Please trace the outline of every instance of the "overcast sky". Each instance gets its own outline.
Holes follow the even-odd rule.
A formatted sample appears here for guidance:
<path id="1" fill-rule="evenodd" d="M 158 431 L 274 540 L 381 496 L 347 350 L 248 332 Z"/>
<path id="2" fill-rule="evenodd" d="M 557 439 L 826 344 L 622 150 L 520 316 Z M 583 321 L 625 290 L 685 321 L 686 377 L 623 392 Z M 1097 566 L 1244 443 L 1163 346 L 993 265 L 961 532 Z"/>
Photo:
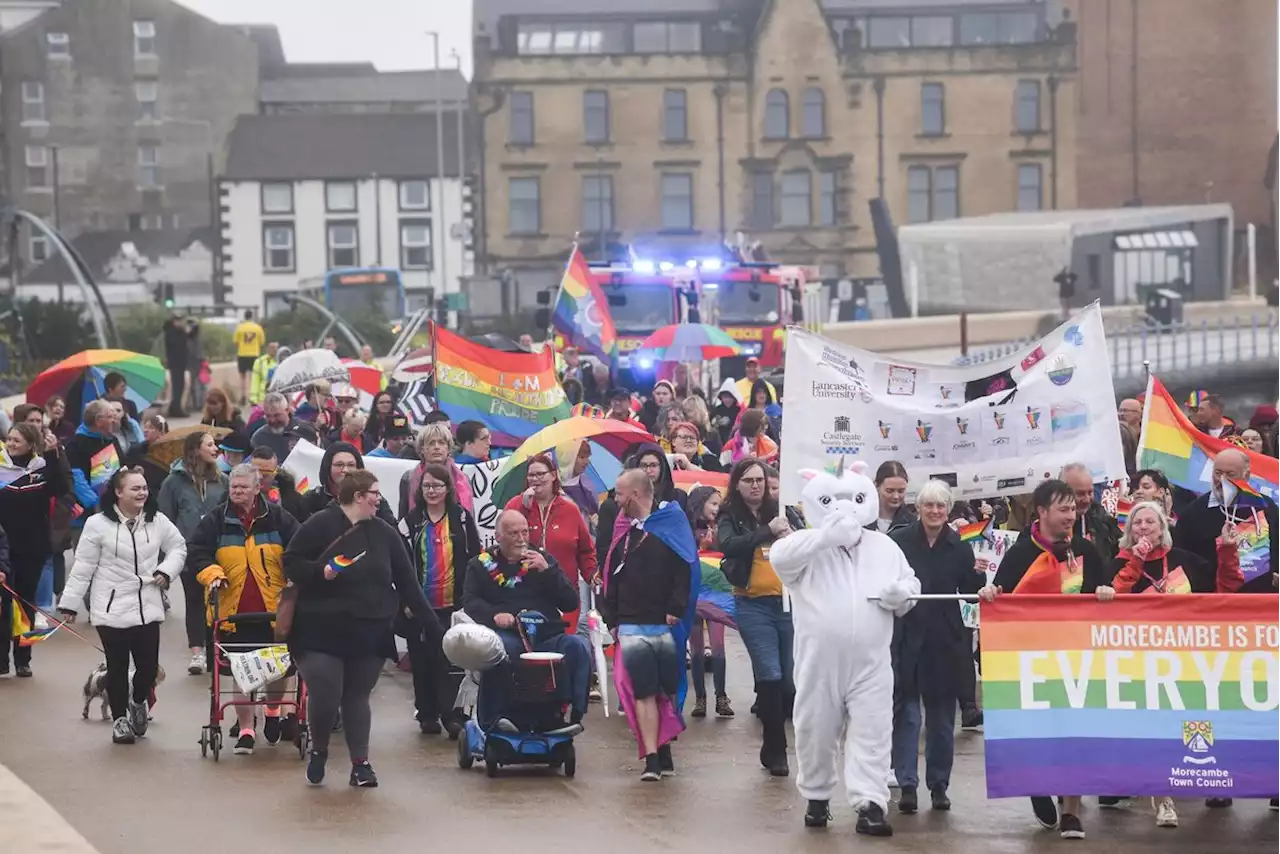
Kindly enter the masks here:
<path id="1" fill-rule="evenodd" d="M 452 67 L 451 49 L 462 55 L 464 72 L 470 78 L 471 0 L 312 0 L 178 0 L 185 5 L 214 20 L 225 23 L 271 23 L 279 29 L 288 61 L 300 62 L 345 61 L 372 61 L 381 70 L 427 69 L 432 66 L 432 42 L 424 31 L 439 30 L 441 66 Z"/>

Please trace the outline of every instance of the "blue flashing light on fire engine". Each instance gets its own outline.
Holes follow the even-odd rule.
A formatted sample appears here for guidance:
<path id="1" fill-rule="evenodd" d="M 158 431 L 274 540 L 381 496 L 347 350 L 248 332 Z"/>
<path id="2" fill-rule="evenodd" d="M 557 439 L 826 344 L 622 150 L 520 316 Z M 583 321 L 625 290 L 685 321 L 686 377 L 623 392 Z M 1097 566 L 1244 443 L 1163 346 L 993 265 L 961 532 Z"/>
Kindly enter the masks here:
<path id="1" fill-rule="evenodd" d="M 675 265 L 671 262 L 667 261 L 663 261 L 659 263 L 659 270 L 662 272 L 669 272 L 673 269 Z"/>
<path id="2" fill-rule="evenodd" d="M 643 260 L 639 260 L 634 263 L 634 268 L 635 272 L 643 274 L 653 274 L 656 269 L 655 263 L 653 261 Z"/>
<path id="3" fill-rule="evenodd" d="M 705 271 L 719 271 L 722 267 L 722 263 L 720 259 L 716 258 L 705 258 L 700 263 L 700 268 Z"/>

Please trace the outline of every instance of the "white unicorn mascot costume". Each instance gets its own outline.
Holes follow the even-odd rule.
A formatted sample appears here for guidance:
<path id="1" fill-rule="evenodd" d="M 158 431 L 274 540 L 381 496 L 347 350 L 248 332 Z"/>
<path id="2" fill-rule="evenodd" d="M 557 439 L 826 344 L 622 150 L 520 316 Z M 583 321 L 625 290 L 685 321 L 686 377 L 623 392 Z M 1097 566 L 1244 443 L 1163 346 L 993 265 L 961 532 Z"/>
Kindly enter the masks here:
<path id="1" fill-rule="evenodd" d="M 894 676 L 890 652 L 895 617 L 910 611 L 921 584 L 899 548 L 886 534 L 864 528 L 878 518 L 878 496 L 864 462 L 856 462 L 846 471 L 842 460 L 835 474 L 803 469 L 802 509 L 813 527 L 786 535 L 771 546 L 770 561 L 791 595 L 793 615 L 796 695 L 793 715 L 799 768 L 798 789 L 809 802 L 804 824 L 810 827 L 825 827 L 830 817 L 829 802 L 838 782 L 839 741 L 844 731 L 844 782 L 850 804 L 857 810 L 856 832 L 877 836 L 893 835 L 885 816 L 890 796 L 886 780 L 890 770 Z"/>

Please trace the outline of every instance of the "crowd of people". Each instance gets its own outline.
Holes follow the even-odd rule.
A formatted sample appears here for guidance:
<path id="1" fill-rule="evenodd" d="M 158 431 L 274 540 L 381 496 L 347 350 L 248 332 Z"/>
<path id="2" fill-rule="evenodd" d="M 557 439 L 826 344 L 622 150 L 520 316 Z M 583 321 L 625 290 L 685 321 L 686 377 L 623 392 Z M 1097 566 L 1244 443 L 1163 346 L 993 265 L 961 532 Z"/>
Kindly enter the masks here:
<path id="1" fill-rule="evenodd" d="M 341 720 L 354 786 L 377 786 L 369 755 L 370 695 L 400 635 L 408 647 L 418 728 L 457 739 L 466 719 L 440 640 L 458 612 L 497 631 L 512 652 L 520 650 L 514 615 L 529 609 L 558 615 L 539 636 L 539 648 L 563 654 L 565 726 L 582 724 L 597 679 L 583 630 L 592 601 L 615 634 L 632 691 L 624 706 L 644 757 L 643 781 L 659 781 L 675 772 L 671 741 L 662 737 L 662 704 L 676 699 L 687 663 L 692 675 L 692 718 L 735 716 L 726 681 L 725 626 L 735 627 L 749 656 L 754 688 L 750 711 L 760 720 L 759 763 L 772 776 L 790 775 L 788 730 L 796 695 L 796 629 L 784 582 L 769 558 L 774 544 L 807 527 L 802 508 L 778 505 L 783 396 L 751 358 L 741 380 L 726 379 L 710 400 L 680 371 L 642 394 L 610 385 L 609 372 L 565 349 L 563 384 L 570 401 L 598 408 L 597 416 L 642 424 L 656 440 L 630 449 L 616 485 L 598 496 L 580 478 L 591 452 L 584 442 L 572 461 L 539 454 L 528 461 L 522 491 L 499 512 L 493 544 L 481 540 L 471 486 L 460 467 L 496 456 L 488 425 L 433 412 L 417 425 L 398 409 L 395 386 L 377 394 L 367 412 L 350 386 L 315 381 L 295 400 L 266 389 L 285 348 L 262 340 L 241 352 L 239 389 L 207 389 L 198 427 L 186 430 L 167 467 L 151 452 L 172 439 L 164 416 L 131 408 L 122 375 L 107 375 L 105 397 L 88 403 L 77 420 L 62 400 L 16 408 L 6 440 L 7 461 L 27 472 L 0 492 L 0 573 L 19 598 L 4 590 L 4 607 L 29 609 L 46 562 L 52 562 L 59 611 L 69 622 L 87 614 L 106 652 L 113 741 L 129 744 L 144 736 L 170 588 L 181 584 L 192 676 L 208 672 L 212 621 L 242 612 L 290 612 L 287 640 L 309 692 L 309 783 L 324 781 L 331 732 Z M 1070 465 L 1023 497 L 960 502 L 941 480 L 912 485 L 901 462 L 885 461 L 873 477 L 879 505 L 872 528 L 893 539 L 916 574 L 922 593 L 973 594 L 985 600 L 1028 592 L 1023 579 L 1037 560 L 1061 565 L 1061 585 L 1032 591 L 1111 598 L 1140 593 L 1276 592 L 1276 505 L 1264 498 L 1272 570 L 1245 582 L 1240 567 L 1232 484 L 1248 481 L 1249 457 L 1231 449 L 1216 455 L 1210 492 L 1193 496 L 1132 459 L 1142 402 L 1124 399 L 1117 410 L 1130 460 L 1127 520 L 1106 510 L 1087 466 Z M 923 601 L 895 622 L 892 645 L 894 712 L 889 740 L 901 814 L 919 810 L 918 742 L 924 732 L 924 785 L 934 810 L 948 811 L 957 711 L 963 728 L 981 727 L 974 636 L 952 602 Z M 1257 453 L 1276 453 L 1276 409 L 1260 406 L 1244 429 L 1224 415 L 1221 397 L 1197 391 L 1187 405 L 1199 429 Z M 280 711 L 276 685 L 260 722 L 248 706 L 237 710 L 235 753 L 287 739 L 299 722 Z M 958 527 L 986 518 L 1020 533 L 989 584 Z M 704 564 L 702 586 L 732 591 L 733 620 L 696 610 L 686 544 L 722 556 L 717 572 Z M 1078 796 L 1032 798 L 1035 817 L 1067 838 L 1084 837 Z M 483 680 L 476 716 L 486 726 L 501 726 L 513 676 L 499 668 Z M 281 465 L 300 439 L 324 448 L 317 481 L 304 493 Z M 676 469 L 728 473 L 727 492 L 704 486 L 687 493 L 674 482 Z M 414 461 L 399 483 L 380 483 L 364 463 L 371 456 Z M 238 630 L 237 642 L 267 645 L 280 637 L 278 626 Z M 32 647 L 12 642 L 16 676 L 32 676 Z M 1177 826 L 1173 801 L 1154 802 L 1157 825 Z M 884 815 L 865 832 L 883 835 Z M 397 515 L 383 496 L 399 495 Z M 9 643 L 0 672 L 9 673 Z"/>

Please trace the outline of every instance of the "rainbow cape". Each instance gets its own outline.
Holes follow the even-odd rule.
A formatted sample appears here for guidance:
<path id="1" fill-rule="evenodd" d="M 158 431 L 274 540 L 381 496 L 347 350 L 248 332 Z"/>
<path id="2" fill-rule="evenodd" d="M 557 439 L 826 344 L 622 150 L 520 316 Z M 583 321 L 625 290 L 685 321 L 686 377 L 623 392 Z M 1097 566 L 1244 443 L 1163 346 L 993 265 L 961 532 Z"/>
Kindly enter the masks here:
<path id="1" fill-rule="evenodd" d="M 725 577 L 721 569 L 722 553 L 703 551 L 698 554 L 701 573 L 701 584 L 697 599 L 696 619 L 720 623 L 736 630 L 736 608 L 732 586 Z"/>
<path id="2" fill-rule="evenodd" d="M 536 353 L 510 353 L 483 346 L 433 324 L 437 407 L 446 413 L 455 424 L 465 420 L 481 421 L 490 429 L 494 444 L 503 447 L 516 447 L 539 430 L 570 416 L 570 407 L 556 376 L 553 355 L 549 348 Z"/>
<path id="3" fill-rule="evenodd" d="M 562 334 L 567 343 L 608 363 L 617 354 L 617 335 L 606 298 L 598 284 L 593 281 L 588 264 L 576 244 L 572 251 L 562 278 L 552 318 L 552 326 Z"/>
<path id="4" fill-rule="evenodd" d="M 1227 449 L 1239 450 L 1247 455 L 1250 465 L 1250 484 L 1255 495 L 1264 495 L 1274 501 L 1280 494 L 1280 464 L 1277 459 L 1254 453 L 1201 432 L 1187 419 L 1161 382 L 1153 375 L 1149 377 L 1145 400 L 1142 431 L 1137 452 L 1137 467 L 1161 469 L 1172 483 L 1200 495 L 1211 490 L 1213 461 L 1219 451 Z"/>

